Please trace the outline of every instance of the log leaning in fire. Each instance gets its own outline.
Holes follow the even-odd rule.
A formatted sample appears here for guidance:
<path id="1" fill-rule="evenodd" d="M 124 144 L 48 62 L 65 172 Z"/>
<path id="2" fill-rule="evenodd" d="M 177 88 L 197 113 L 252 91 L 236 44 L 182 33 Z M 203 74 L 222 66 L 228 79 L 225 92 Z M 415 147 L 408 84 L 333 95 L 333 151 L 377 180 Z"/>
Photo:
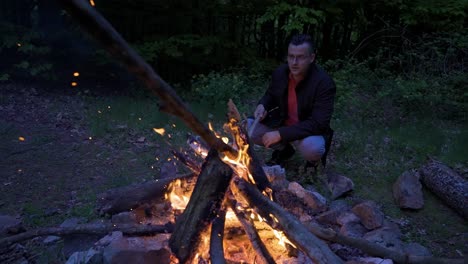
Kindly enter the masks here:
<path id="1" fill-rule="evenodd" d="M 181 119 L 189 128 L 202 137 L 205 142 L 212 148 L 232 158 L 237 157 L 237 151 L 215 136 L 215 134 L 204 124 L 200 121 L 175 92 L 173 88 L 162 79 L 152 68 L 148 63 L 146 63 L 101 14 L 86 1 L 82 0 L 58 0 L 62 5 L 69 15 L 77 21 L 81 27 L 85 30 L 107 50 L 112 55 L 128 69 L 128 71 L 134 74 L 144 83 L 146 87 L 160 98 L 160 109 Z"/>
<path id="2" fill-rule="evenodd" d="M 422 166 L 419 170 L 421 182 L 430 190 L 443 200 L 443 201 L 466 219 L 468 219 L 468 181 L 465 179 L 455 171 L 442 163 L 435 160 L 430 160 L 426 165 Z"/>
<path id="3" fill-rule="evenodd" d="M 326 229 L 315 224 L 310 223 L 305 225 L 308 229 L 311 232 L 319 238 L 345 245 L 356 248 L 372 256 L 375 256 L 383 258 L 392 259 L 395 263 L 420 264 L 460 264 L 464 263 L 464 259 L 454 259 L 438 258 L 427 256 L 408 255 L 404 253 L 386 248 L 371 242 L 364 239 L 352 237 L 344 236 L 336 232 L 332 229 Z"/>
<path id="4" fill-rule="evenodd" d="M 227 203 L 229 207 L 233 210 L 237 218 L 242 225 L 244 230 L 246 233 L 254 249 L 261 264 L 274 264 L 275 262 L 273 258 L 260 238 L 258 233 L 252 220 L 242 212 L 236 207 L 236 201 L 227 197 Z"/>
<path id="5" fill-rule="evenodd" d="M 223 238 L 224 240 L 224 231 L 226 215 L 226 209 L 220 209 L 218 214 L 214 220 L 211 227 L 210 246 L 210 256 L 211 264 L 225 264 L 226 262 L 224 255 Z"/>
<path id="6" fill-rule="evenodd" d="M 176 222 L 176 226 L 169 242 L 170 247 L 181 263 L 189 263 L 193 260 L 200 244 L 201 238 L 201 234 L 206 231 L 212 221 L 217 215 L 233 174 L 232 169 L 219 159 L 218 153 L 212 149 L 208 155 L 205 162 L 202 166 L 201 172 L 198 177 L 197 182 L 193 191 L 189 202 L 182 215 L 180 215 Z"/>
<path id="7" fill-rule="evenodd" d="M 135 184 L 128 186 L 112 189 L 98 196 L 98 210 L 101 215 L 108 214 L 114 214 L 132 209 L 143 203 L 151 201 L 163 200 L 170 183 L 178 179 L 182 180 L 192 178 L 196 175 L 189 173 L 189 174 L 181 175 L 171 178 L 158 179 L 140 184 Z"/>
<path id="8" fill-rule="evenodd" d="M 242 179 L 235 179 L 234 182 L 240 194 L 248 201 L 250 205 L 254 206 L 257 212 L 264 218 L 275 218 L 279 226 L 278 226 L 285 234 L 287 238 L 312 259 L 316 263 L 330 264 L 343 263 L 341 259 L 333 253 L 327 245 L 313 234 L 292 215 L 275 203 L 271 201 L 250 184 Z"/>
<path id="9" fill-rule="evenodd" d="M 15 235 L 0 239 L 0 248 L 6 247 L 14 243 L 30 239 L 35 237 L 51 235 L 58 236 L 63 236 L 75 234 L 92 234 L 101 235 L 116 231 L 120 231 L 126 235 L 150 235 L 158 233 L 171 233 L 173 229 L 173 224 L 159 225 L 131 225 L 127 224 L 121 225 L 98 223 L 100 224 L 85 224 L 68 227 L 57 227 L 41 228 L 28 231 Z"/>

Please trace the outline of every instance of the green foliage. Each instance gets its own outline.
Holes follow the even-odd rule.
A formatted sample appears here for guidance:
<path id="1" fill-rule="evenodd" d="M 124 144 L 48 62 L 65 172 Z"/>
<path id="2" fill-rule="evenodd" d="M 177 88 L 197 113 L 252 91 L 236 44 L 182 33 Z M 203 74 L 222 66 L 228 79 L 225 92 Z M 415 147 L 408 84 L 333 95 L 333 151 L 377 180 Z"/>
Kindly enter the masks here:
<path id="1" fill-rule="evenodd" d="M 302 32 L 306 25 L 316 25 L 320 22 L 323 22 L 324 16 L 323 12 L 309 7 L 296 5 L 292 5 L 286 2 L 282 1 L 280 3 L 267 7 L 265 13 L 256 21 L 260 24 L 263 24 L 267 22 L 273 22 L 278 23 L 278 18 L 282 16 L 286 16 L 285 23 L 279 26 L 286 34 L 290 34 L 294 32 Z"/>
<path id="2" fill-rule="evenodd" d="M 50 48 L 42 43 L 42 36 L 36 31 L 32 29 L 19 26 L 9 23 L 0 23 L 0 54 L 5 58 L 0 68 L 4 73 L 0 77 L 0 81 L 10 80 L 15 78 L 36 77 L 48 79 L 52 79 L 56 77 L 53 74 L 53 63 L 46 58 L 51 52 Z"/>
<path id="3" fill-rule="evenodd" d="M 194 98 L 200 101 L 211 105 L 216 104 L 221 104 L 225 105 L 230 98 L 237 104 L 245 104 L 252 100 L 256 102 L 267 87 L 267 83 L 261 74 L 252 74 L 248 75 L 237 72 L 227 73 L 212 72 L 206 75 L 202 74 L 194 76 L 192 80 L 192 91 L 194 94 Z"/>

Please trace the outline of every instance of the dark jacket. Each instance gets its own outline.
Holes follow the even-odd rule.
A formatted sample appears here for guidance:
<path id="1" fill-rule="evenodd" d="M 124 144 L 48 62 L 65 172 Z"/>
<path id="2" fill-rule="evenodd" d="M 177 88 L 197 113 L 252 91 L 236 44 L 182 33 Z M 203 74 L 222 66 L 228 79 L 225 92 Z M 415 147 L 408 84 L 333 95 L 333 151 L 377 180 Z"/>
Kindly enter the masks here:
<path id="1" fill-rule="evenodd" d="M 336 92 L 335 84 L 328 74 L 314 63 L 312 63 L 309 68 L 307 73 L 303 80 L 298 83 L 296 89 L 299 123 L 291 126 L 285 126 L 284 122 L 287 118 L 287 106 L 289 71 L 288 65 L 285 64 L 280 66 L 273 72 L 271 82 L 268 89 L 258 104 L 263 104 L 265 108 L 269 112 L 266 118 L 261 122 L 272 128 L 277 128 L 284 142 L 288 142 L 301 139 L 311 135 L 325 135 L 331 132 L 330 121 L 334 107 L 334 99 Z"/>

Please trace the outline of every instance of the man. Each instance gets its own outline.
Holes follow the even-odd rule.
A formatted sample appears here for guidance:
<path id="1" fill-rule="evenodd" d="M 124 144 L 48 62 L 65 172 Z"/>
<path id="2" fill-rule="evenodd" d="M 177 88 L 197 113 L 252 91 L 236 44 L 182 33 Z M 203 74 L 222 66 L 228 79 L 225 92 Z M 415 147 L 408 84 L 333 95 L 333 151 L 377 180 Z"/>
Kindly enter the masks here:
<path id="1" fill-rule="evenodd" d="M 268 164 L 279 164 L 283 166 L 283 162 L 289 158 L 295 153 L 295 148 L 299 151 L 307 162 L 307 166 L 317 167 L 319 161 L 326 151 L 326 143 L 330 143 L 333 132 L 330 127 L 330 120 L 332 115 L 336 90 L 334 82 L 329 75 L 315 64 L 315 47 L 309 35 L 295 35 L 291 40 L 288 47 L 287 64 L 281 65 L 273 72 L 271 82 L 265 94 L 260 100 L 253 116 L 261 121 L 254 129 L 251 140 L 256 144 L 274 149 L 272 157 Z M 249 119 L 249 124 L 252 125 L 253 120 Z"/>

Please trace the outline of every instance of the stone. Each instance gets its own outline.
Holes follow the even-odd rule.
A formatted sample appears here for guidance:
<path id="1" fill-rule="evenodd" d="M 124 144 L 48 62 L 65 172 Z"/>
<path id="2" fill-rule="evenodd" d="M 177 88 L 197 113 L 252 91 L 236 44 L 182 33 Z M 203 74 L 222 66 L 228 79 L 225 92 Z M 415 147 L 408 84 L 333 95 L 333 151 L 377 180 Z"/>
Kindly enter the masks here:
<path id="1" fill-rule="evenodd" d="M 424 205 L 424 201 L 422 189 L 422 185 L 419 180 L 419 174 L 414 170 L 412 171 L 407 171 L 402 174 L 393 185 L 393 196 L 397 204 L 400 208 L 411 209 L 421 209 Z"/>
<path id="2" fill-rule="evenodd" d="M 84 234 L 75 234 L 71 235 L 63 236 L 64 240 L 64 243 L 62 251 L 65 256 L 68 257 L 75 252 L 81 251 L 85 251 L 92 247 L 96 241 L 100 239 L 100 235 Z M 64 221 L 59 227 L 68 227 L 72 228 L 80 224 L 83 224 L 87 222 L 87 218 L 69 218 Z"/>
<path id="3" fill-rule="evenodd" d="M 23 225 L 22 224 L 22 220 L 16 217 L 8 215 L 0 215 L 0 237 L 2 237 L 19 233 L 23 231 L 24 231 Z"/>
<path id="4" fill-rule="evenodd" d="M 286 176 L 285 169 L 283 168 L 279 165 L 276 165 L 272 166 L 264 166 L 262 167 L 268 179 L 272 185 L 272 186 L 277 187 L 285 188 L 289 183 L 286 178 Z"/>
<path id="5" fill-rule="evenodd" d="M 102 252 L 98 251 L 94 249 L 89 249 L 88 251 L 84 251 L 74 252 L 68 259 L 65 264 L 95 264 L 102 263 L 103 259 Z"/>
<path id="6" fill-rule="evenodd" d="M 411 242 L 413 243 L 409 243 L 405 244 L 403 249 L 405 253 L 409 255 L 422 256 L 432 256 L 432 254 L 429 249 L 428 249 L 418 243 Z"/>
<path id="7" fill-rule="evenodd" d="M 384 215 L 373 201 L 366 201 L 356 205 L 352 208 L 352 212 L 358 216 L 361 221 L 361 222 L 367 229 L 372 230 L 380 227 L 383 225 Z"/>
<path id="8" fill-rule="evenodd" d="M 342 226 L 348 223 L 359 223 L 360 221 L 360 220 L 354 213 L 347 211 L 343 212 L 342 212 L 337 218 L 336 222 L 340 225 Z"/>
<path id="9" fill-rule="evenodd" d="M 349 206 L 347 205 L 345 201 L 337 200 L 338 201 L 333 201 L 330 205 L 329 210 L 322 213 L 317 216 L 317 221 L 323 224 L 337 224 L 337 218 L 341 215 L 343 211 L 345 211 L 349 210 Z"/>
<path id="10" fill-rule="evenodd" d="M 389 249 L 394 250 L 398 252 L 403 252 L 403 243 L 400 239 L 402 233 L 398 230 L 400 229 L 396 230 L 391 226 L 387 225 L 369 232 L 364 235 L 363 238 L 368 241 L 378 244 Z"/>
<path id="11" fill-rule="evenodd" d="M 328 171 L 326 173 L 328 181 L 327 180 L 327 185 L 331 193 L 331 199 L 334 200 L 344 195 L 353 190 L 354 186 L 354 184 L 352 180 L 343 175 L 334 172 Z"/>
<path id="12" fill-rule="evenodd" d="M 170 234 L 160 234 L 150 237 L 122 237 L 113 241 L 104 249 L 103 254 L 104 259 L 103 263 L 116 264 L 138 263 L 145 264 L 155 263 L 155 262 L 163 264 L 169 264 L 170 262 L 171 251 L 168 247 L 168 242 Z"/>
<path id="13" fill-rule="evenodd" d="M 341 226 L 339 233 L 345 236 L 351 237 L 362 238 L 367 231 L 367 230 L 363 225 L 358 222 L 348 222 Z"/>
<path id="14" fill-rule="evenodd" d="M 292 193 L 302 200 L 307 206 L 315 210 L 315 212 L 322 212 L 326 210 L 327 209 L 326 200 L 326 199 L 321 196 L 322 195 L 318 196 L 312 192 L 305 190 L 299 183 L 295 182 L 291 182 L 288 187 L 288 191 Z"/>

